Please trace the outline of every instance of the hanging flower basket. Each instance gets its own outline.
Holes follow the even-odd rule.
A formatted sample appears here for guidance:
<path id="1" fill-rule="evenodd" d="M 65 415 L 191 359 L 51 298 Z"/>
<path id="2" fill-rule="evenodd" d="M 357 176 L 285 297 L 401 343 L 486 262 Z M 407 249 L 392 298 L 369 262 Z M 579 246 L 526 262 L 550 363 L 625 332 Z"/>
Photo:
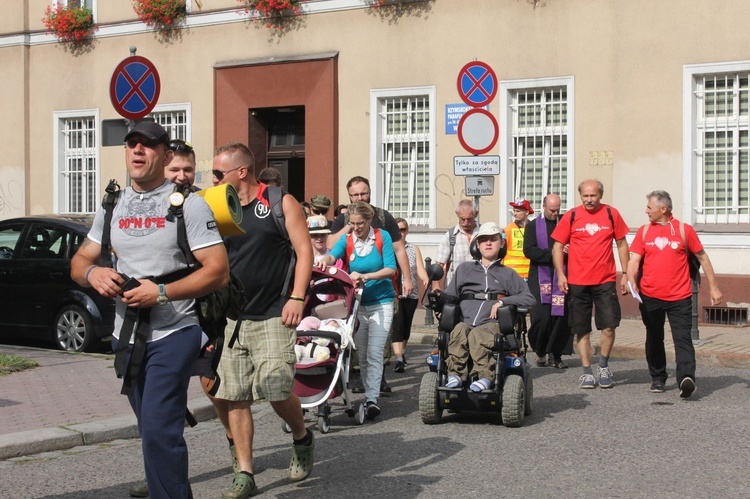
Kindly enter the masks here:
<path id="1" fill-rule="evenodd" d="M 144 22 L 149 27 L 161 32 L 168 32 L 174 29 L 184 20 L 186 13 L 186 0 L 132 0 L 133 7 L 140 20 Z"/>
<path id="2" fill-rule="evenodd" d="M 61 42 L 74 43 L 82 42 L 86 40 L 93 34 L 97 27 L 94 23 L 92 10 L 84 6 L 80 6 L 72 2 L 67 8 L 57 2 L 56 4 L 48 6 L 45 10 L 45 15 L 42 20 L 48 32 L 56 36 Z"/>
<path id="3" fill-rule="evenodd" d="M 300 9 L 302 3 L 308 0 L 238 0 L 238 2 L 244 6 L 246 12 L 257 12 L 260 18 L 264 20 L 267 28 L 272 28 L 283 29 L 284 18 L 290 16 L 300 16 L 302 12 Z"/>

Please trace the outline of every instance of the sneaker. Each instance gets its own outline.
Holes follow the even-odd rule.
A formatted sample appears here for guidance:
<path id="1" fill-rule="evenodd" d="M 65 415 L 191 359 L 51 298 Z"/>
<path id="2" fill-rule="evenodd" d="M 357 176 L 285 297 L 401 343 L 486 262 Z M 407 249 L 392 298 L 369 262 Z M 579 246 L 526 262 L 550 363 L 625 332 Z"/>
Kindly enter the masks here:
<path id="1" fill-rule="evenodd" d="M 315 445 L 313 433 L 308 429 L 307 431 L 311 439 L 310 445 L 299 445 L 293 444 L 292 457 L 289 468 L 289 479 L 293 481 L 301 481 L 308 477 L 312 472 L 314 461 L 314 451 Z"/>
<path id="2" fill-rule="evenodd" d="M 538 367 L 545 367 L 548 365 L 547 362 L 547 357 L 546 355 L 541 357 L 537 356 L 536 365 Z"/>
<path id="3" fill-rule="evenodd" d="M 141 498 L 149 497 L 149 493 L 148 486 L 146 480 L 144 480 L 137 484 L 130 487 L 129 492 L 130 497 L 134 497 Z"/>
<path id="4" fill-rule="evenodd" d="M 583 374 L 580 378 L 580 383 L 579 387 L 583 389 L 594 389 L 596 386 L 596 381 L 593 374 Z"/>
<path id="5" fill-rule="evenodd" d="M 229 489 L 222 492 L 222 499 L 244 499 L 257 494 L 259 490 L 255 483 L 253 476 L 241 472 L 235 474 L 233 478 L 232 484 Z"/>
<path id="6" fill-rule="evenodd" d="M 405 369 L 405 363 L 402 361 L 396 360 L 394 368 L 394 372 L 399 373 L 404 373 Z"/>
<path id="7" fill-rule="evenodd" d="M 384 377 L 381 379 L 380 392 L 381 393 L 391 393 L 393 389 L 389 386 Z"/>
<path id="8" fill-rule="evenodd" d="M 381 411 L 376 402 L 372 401 L 367 401 L 365 405 L 365 412 L 367 419 L 372 420 L 381 414 Z"/>
<path id="9" fill-rule="evenodd" d="M 610 388 L 614 385 L 612 378 L 613 377 L 612 373 L 608 367 L 598 367 L 598 374 L 599 380 L 598 382 L 600 387 L 605 389 Z"/>
<path id="10" fill-rule="evenodd" d="M 568 369 L 569 367 L 564 361 L 560 360 L 553 360 L 551 364 L 552 367 L 558 369 Z"/>
<path id="11" fill-rule="evenodd" d="M 408 365 L 408 362 L 407 361 L 405 351 L 402 355 L 404 365 Z"/>
<path id="12" fill-rule="evenodd" d="M 660 380 L 656 380 L 654 381 L 653 381 L 650 388 L 650 392 L 653 393 L 663 393 L 665 390 L 664 382 Z"/>
<path id="13" fill-rule="evenodd" d="M 360 374 L 357 372 L 351 375 L 349 384 L 351 389 L 352 393 L 364 393 L 364 387 L 362 379 Z"/>
<path id="14" fill-rule="evenodd" d="M 693 379 L 689 377 L 685 377 L 680 383 L 679 388 L 679 394 L 680 398 L 689 398 L 694 392 L 696 388 L 695 383 Z"/>

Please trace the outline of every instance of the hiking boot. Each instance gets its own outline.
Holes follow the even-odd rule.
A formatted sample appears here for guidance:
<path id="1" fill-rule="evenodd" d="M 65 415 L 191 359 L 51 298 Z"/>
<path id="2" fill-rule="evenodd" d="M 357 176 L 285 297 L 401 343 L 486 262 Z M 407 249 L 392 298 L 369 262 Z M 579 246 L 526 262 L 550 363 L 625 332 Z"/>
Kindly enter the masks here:
<path id="1" fill-rule="evenodd" d="M 244 499 L 257 494 L 259 490 L 255 483 L 254 477 L 241 472 L 235 474 L 233 478 L 232 484 L 229 489 L 222 492 L 222 499 Z"/>
<path id="2" fill-rule="evenodd" d="M 600 387 L 605 389 L 610 388 L 614 385 L 612 378 L 612 374 L 609 368 L 600 366 L 598 369 L 598 374 L 599 380 L 598 382 Z"/>
<path id="3" fill-rule="evenodd" d="M 367 419 L 372 420 L 381 414 L 381 411 L 376 402 L 372 401 L 367 401 L 365 405 L 365 412 Z"/>
<path id="4" fill-rule="evenodd" d="M 391 393 L 393 389 L 389 386 L 384 377 L 381 380 L 380 391 L 381 395 L 383 393 Z"/>
<path id="5" fill-rule="evenodd" d="M 396 360 L 394 368 L 394 372 L 399 373 L 404 373 L 405 371 L 405 365 L 404 361 Z"/>
<path id="6" fill-rule="evenodd" d="M 144 480 L 136 485 L 132 485 L 129 489 L 129 493 L 130 497 L 144 498 L 149 496 L 148 486 L 146 480 Z"/>
<path id="7" fill-rule="evenodd" d="M 663 393 L 665 390 L 664 382 L 660 380 L 654 380 L 651 385 L 650 390 L 651 393 Z"/>
<path id="8" fill-rule="evenodd" d="M 695 383 L 693 379 L 689 377 L 685 377 L 680 383 L 679 388 L 679 394 L 680 398 L 688 398 L 692 395 L 696 388 Z"/>
<path id="9" fill-rule="evenodd" d="M 293 444 L 292 453 L 292 457 L 289 468 L 289 479 L 293 481 L 300 481 L 310 476 L 313 468 L 314 460 L 314 451 L 315 445 L 313 433 L 309 429 L 307 430 L 311 440 L 309 445 L 301 445 Z"/>
<path id="10" fill-rule="evenodd" d="M 596 381 L 593 374 L 584 374 L 579 378 L 580 382 L 579 388 L 583 389 L 594 389 L 596 386 Z"/>

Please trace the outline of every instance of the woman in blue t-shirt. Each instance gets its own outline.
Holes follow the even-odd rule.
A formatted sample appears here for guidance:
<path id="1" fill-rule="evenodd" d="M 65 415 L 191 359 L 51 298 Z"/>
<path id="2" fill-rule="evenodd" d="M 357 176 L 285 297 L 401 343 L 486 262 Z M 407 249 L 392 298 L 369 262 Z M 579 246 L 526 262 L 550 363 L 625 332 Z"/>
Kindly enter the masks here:
<path id="1" fill-rule="evenodd" d="M 359 353 L 361 374 L 364 383 L 366 400 L 365 407 L 367 419 L 373 419 L 379 415 L 381 411 L 377 404 L 383 372 L 383 353 L 393 317 L 393 305 L 396 295 L 391 278 L 396 272 L 396 261 L 391 237 L 388 233 L 371 227 L 374 211 L 368 202 L 355 202 L 348 206 L 350 233 L 338 240 L 328 255 L 324 256 L 317 265 L 324 268 L 333 264 L 340 258 L 347 264 L 350 276 L 357 285 L 364 287 L 358 314 L 359 327 L 354 338 Z"/>

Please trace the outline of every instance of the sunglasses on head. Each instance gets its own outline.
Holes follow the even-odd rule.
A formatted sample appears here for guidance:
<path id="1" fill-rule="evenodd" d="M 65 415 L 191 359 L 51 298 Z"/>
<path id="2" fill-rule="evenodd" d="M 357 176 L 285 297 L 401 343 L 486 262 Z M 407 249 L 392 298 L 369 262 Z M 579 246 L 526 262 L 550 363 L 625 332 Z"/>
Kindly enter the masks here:
<path id="1" fill-rule="evenodd" d="M 193 153 L 193 147 L 189 143 L 181 141 L 171 141 L 169 145 L 169 149 L 175 152 L 184 152 L 188 154 Z"/>

